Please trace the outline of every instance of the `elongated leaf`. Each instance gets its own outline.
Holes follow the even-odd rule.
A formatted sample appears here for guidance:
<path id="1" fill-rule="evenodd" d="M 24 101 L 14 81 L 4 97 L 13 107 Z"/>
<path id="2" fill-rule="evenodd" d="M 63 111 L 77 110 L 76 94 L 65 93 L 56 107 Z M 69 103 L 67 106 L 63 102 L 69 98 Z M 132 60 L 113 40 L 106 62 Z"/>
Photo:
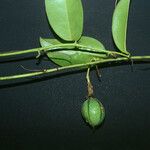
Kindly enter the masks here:
<path id="1" fill-rule="evenodd" d="M 65 50 L 66 49 L 59 51 L 54 51 L 47 53 L 47 56 L 55 63 L 61 66 L 73 65 L 74 64 L 87 63 L 92 61 L 93 60 L 98 60 L 107 58 L 107 55 L 105 54 L 101 54 L 101 57 L 95 56 L 94 54 L 87 52 L 80 51 L 77 49 L 73 50 L 69 49 Z M 101 43 L 95 39 L 88 37 L 84 37 L 86 36 L 82 37 L 81 38 L 79 42 L 80 45 L 87 46 L 95 49 L 91 50 L 94 52 L 100 52 L 101 49 L 105 49 L 105 48 L 102 43 Z M 52 45 L 62 44 L 64 44 L 59 41 L 55 39 L 46 39 L 40 38 L 40 42 L 42 47 L 44 47 Z"/>
<path id="2" fill-rule="evenodd" d="M 78 42 L 79 44 L 85 46 L 93 48 L 93 51 L 98 52 L 100 51 L 94 49 L 101 49 L 105 50 L 105 48 L 103 44 L 97 40 L 93 38 L 84 36 L 82 36 L 80 40 Z"/>
<path id="3" fill-rule="evenodd" d="M 83 27 L 83 10 L 81 0 L 45 0 L 46 11 L 49 22 L 51 26 L 57 35 L 61 38 L 67 41 L 76 41 L 80 39 L 82 33 Z"/>
<path id="4" fill-rule="evenodd" d="M 117 5 L 114 11 L 112 22 L 112 33 L 114 41 L 119 50 L 124 53 L 129 54 L 127 51 L 126 44 L 126 38 L 127 28 L 128 16 L 129 10 L 130 0 L 120 0 Z"/>

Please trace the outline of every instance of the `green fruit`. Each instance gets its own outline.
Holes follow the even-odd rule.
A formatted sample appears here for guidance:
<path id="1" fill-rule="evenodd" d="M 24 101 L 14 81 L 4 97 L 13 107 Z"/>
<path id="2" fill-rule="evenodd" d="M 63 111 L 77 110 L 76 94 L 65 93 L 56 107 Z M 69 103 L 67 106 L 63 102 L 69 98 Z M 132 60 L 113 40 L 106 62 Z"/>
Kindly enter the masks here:
<path id="1" fill-rule="evenodd" d="M 102 103 L 99 102 L 98 99 L 90 97 L 91 98 L 89 98 L 83 103 L 81 111 L 83 117 L 87 123 L 93 127 L 100 125 L 103 121 L 105 116 L 105 110 L 102 104 Z"/>

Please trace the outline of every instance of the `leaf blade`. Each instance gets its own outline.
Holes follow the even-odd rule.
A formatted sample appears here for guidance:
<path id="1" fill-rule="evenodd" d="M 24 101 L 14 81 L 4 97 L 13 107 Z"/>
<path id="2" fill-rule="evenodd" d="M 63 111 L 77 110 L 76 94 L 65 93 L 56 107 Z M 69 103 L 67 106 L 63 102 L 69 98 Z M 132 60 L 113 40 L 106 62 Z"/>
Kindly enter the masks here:
<path id="1" fill-rule="evenodd" d="M 117 47 L 122 53 L 129 54 L 127 50 L 126 42 L 127 32 L 128 16 L 129 12 L 130 0 L 120 0 L 117 5 L 115 9 L 113 14 L 112 25 L 112 31 L 113 39 L 115 43 L 115 44 Z"/>
<path id="2" fill-rule="evenodd" d="M 63 39 L 67 41 L 78 41 L 81 36 L 83 28 L 83 10 L 81 0 L 45 0 L 45 4 L 47 16 L 50 24 L 53 29 L 58 36 Z"/>

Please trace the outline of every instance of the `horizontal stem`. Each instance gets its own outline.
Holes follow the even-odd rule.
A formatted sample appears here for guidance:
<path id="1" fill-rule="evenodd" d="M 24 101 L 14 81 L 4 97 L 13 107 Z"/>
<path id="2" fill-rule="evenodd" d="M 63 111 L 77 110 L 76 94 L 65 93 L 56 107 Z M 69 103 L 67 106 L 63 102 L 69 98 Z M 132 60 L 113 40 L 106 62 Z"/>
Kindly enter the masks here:
<path id="1" fill-rule="evenodd" d="M 45 47 L 36 48 L 25 50 L 19 50 L 15 51 L 3 52 L 0 53 L 0 57 L 4 57 L 11 56 L 21 55 L 31 53 L 39 52 L 44 50 L 45 51 L 51 50 L 58 49 L 70 46 L 75 46 L 74 42 L 73 44 L 62 44 L 64 45 L 61 44 L 57 45 L 53 45 Z"/>
<path id="2" fill-rule="evenodd" d="M 84 69 L 81 67 L 88 67 L 88 66 L 92 67 L 92 66 L 101 64 L 106 63 L 116 62 L 120 62 L 124 61 L 125 62 L 129 61 L 129 59 L 125 57 L 121 57 L 119 58 L 105 59 L 93 62 L 91 62 L 83 64 L 69 65 L 71 66 L 60 67 L 52 69 L 45 69 L 42 71 L 28 73 L 22 74 L 17 75 L 7 76 L 0 77 L 0 80 L 8 80 L 17 79 L 30 77 L 42 75 L 54 72 L 57 72 L 62 70 L 66 70 L 76 68 Z M 143 61 L 147 60 L 150 61 L 150 56 L 132 56 L 130 59 L 134 61 Z"/>
<path id="3" fill-rule="evenodd" d="M 55 50 L 68 49 L 68 50 L 71 49 L 77 48 L 82 50 L 82 51 L 90 53 L 90 52 L 94 55 L 98 57 L 101 57 L 101 53 L 103 53 L 114 56 L 114 55 L 123 56 L 129 58 L 129 56 L 122 53 L 117 52 L 113 51 L 105 50 L 101 49 L 97 49 L 89 47 L 75 43 L 68 43 L 66 44 L 62 44 L 52 45 L 45 47 L 36 48 L 25 50 L 12 51 L 6 52 L 2 52 L 0 53 L 0 57 L 4 57 L 13 56 L 26 54 L 33 53 L 40 53 L 41 51 L 48 52 Z M 96 52 L 93 50 L 97 50 Z"/>
<path id="4" fill-rule="evenodd" d="M 110 55 L 117 55 L 129 58 L 129 56 L 125 54 L 114 51 L 106 50 L 100 50 L 100 52 L 106 53 Z M 85 47 L 87 46 L 77 44 L 78 48 L 83 50 L 87 49 L 86 50 L 92 51 L 90 50 L 95 50 L 99 51 L 99 49 L 89 47 Z"/>

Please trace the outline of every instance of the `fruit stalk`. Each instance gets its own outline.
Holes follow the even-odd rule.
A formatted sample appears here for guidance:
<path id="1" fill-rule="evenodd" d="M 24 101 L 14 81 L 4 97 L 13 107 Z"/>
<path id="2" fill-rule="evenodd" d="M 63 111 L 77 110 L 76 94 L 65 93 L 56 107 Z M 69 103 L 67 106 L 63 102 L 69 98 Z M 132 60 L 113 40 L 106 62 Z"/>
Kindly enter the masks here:
<path id="1" fill-rule="evenodd" d="M 89 97 L 93 96 L 93 91 L 94 93 L 93 89 L 93 86 L 90 79 L 90 67 L 88 67 L 86 78 L 87 82 L 88 96 Z"/>

